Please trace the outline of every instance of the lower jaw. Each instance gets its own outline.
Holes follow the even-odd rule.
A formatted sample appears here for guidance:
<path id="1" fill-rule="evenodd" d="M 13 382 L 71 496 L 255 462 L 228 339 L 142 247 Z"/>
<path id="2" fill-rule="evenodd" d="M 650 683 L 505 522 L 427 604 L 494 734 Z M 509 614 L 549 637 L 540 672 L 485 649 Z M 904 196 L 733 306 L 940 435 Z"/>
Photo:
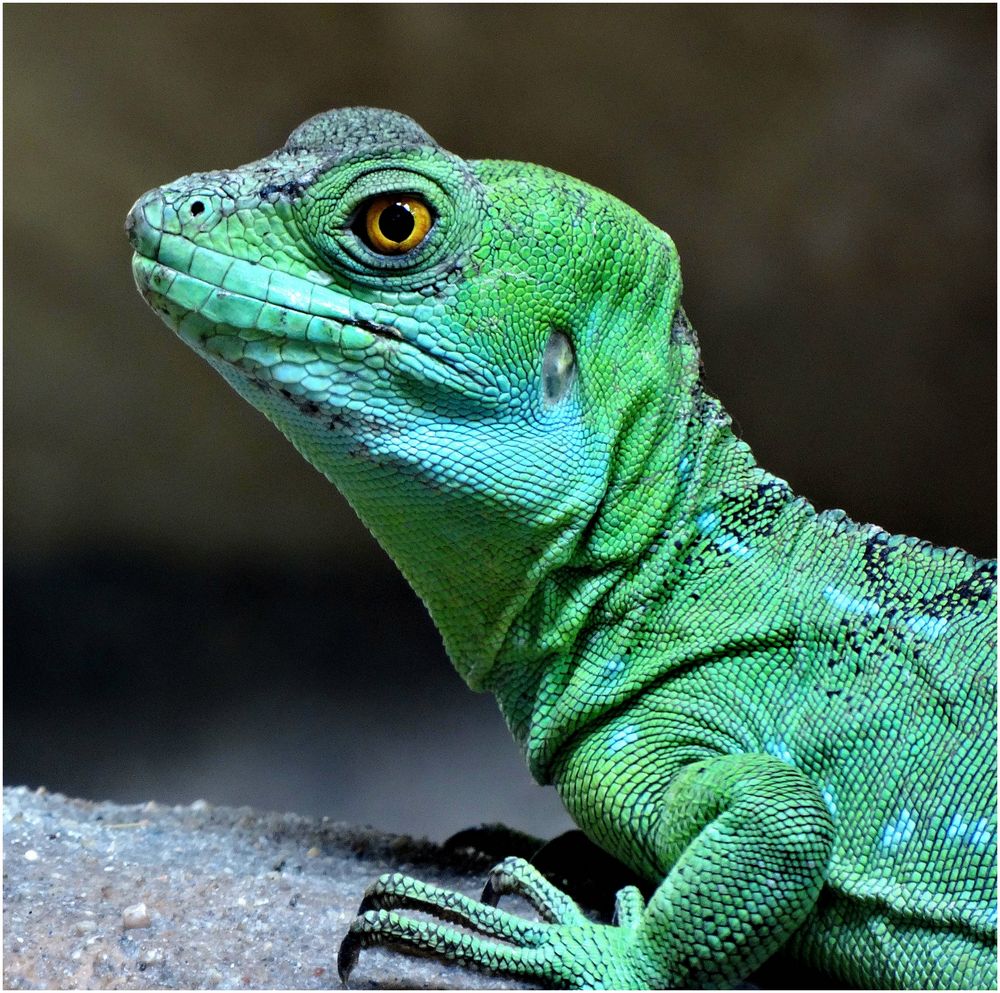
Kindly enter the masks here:
<path id="1" fill-rule="evenodd" d="M 371 389 L 358 383 L 382 381 L 389 374 L 424 382 L 432 388 L 458 393 L 469 399 L 482 399 L 483 379 L 403 338 L 398 332 L 388 327 L 366 326 L 365 322 L 314 315 L 227 290 L 138 254 L 133 257 L 133 274 L 140 292 L 182 340 L 200 352 L 211 353 L 241 369 L 288 366 L 288 355 L 301 364 L 319 363 L 331 366 L 319 375 L 331 375 L 335 366 L 338 379 L 345 375 L 354 389 Z M 269 377 L 291 388 L 305 378 L 288 367 Z M 306 384 L 306 392 L 321 393 L 327 384 Z"/>
<path id="2" fill-rule="evenodd" d="M 257 327 L 239 327 L 219 323 L 154 290 L 148 285 L 140 288 L 146 300 L 178 337 L 221 372 L 225 370 L 265 390 L 275 392 L 301 407 L 326 407 L 332 411 L 349 404 L 352 397 L 357 403 L 373 391 L 380 377 L 380 371 L 360 359 L 348 357 L 334 345 L 277 336 Z"/>

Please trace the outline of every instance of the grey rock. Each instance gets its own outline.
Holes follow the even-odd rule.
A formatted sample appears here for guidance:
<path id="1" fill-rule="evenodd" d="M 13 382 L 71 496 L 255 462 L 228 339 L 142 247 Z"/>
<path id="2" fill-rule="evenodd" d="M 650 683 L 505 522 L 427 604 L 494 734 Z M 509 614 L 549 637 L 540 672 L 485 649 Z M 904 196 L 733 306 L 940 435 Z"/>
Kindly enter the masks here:
<path id="1" fill-rule="evenodd" d="M 476 897 L 490 864 L 481 856 L 449 853 L 431 843 L 321 819 L 212 806 L 202 801 L 186 807 L 96 803 L 19 787 L 4 789 L 4 883 L 3 984 L 6 989 L 337 988 L 336 953 L 366 886 L 384 871 L 399 870 Z M 439 989 L 531 988 L 431 960 L 371 948 L 363 951 L 351 979 L 352 988 Z M 149 924 L 126 926 L 144 903 Z M 534 917 L 523 901 L 509 901 L 511 911 Z"/>

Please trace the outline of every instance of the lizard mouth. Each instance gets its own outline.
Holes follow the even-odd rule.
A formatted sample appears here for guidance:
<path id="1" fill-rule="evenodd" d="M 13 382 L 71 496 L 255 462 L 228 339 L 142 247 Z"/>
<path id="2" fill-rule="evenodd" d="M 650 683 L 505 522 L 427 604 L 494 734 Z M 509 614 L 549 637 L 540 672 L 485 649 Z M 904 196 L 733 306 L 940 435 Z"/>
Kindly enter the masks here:
<path id="1" fill-rule="evenodd" d="M 335 383 L 334 370 L 367 368 L 373 374 L 395 371 L 467 392 L 479 378 L 455 361 L 454 357 L 394 326 L 393 321 L 407 322 L 328 286 L 197 245 L 182 236 L 162 232 L 152 254 L 137 250 L 133 257 L 133 274 L 139 291 L 155 311 L 190 346 L 233 367 L 249 377 L 320 401 Z"/>

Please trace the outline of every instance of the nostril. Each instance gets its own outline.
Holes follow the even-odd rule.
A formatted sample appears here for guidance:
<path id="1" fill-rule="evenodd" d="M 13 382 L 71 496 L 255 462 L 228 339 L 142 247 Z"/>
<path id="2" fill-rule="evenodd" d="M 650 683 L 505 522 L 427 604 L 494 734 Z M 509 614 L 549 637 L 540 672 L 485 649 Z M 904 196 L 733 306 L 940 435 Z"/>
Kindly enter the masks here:
<path id="1" fill-rule="evenodd" d="M 199 200 L 194 200 L 190 206 L 190 212 L 193 217 L 197 217 L 205 211 L 205 205 L 203 201 Z"/>
<path id="2" fill-rule="evenodd" d="M 139 198 L 132 207 L 125 220 L 125 232 L 136 253 L 152 257 L 156 254 L 162 232 L 163 212 L 163 198 L 158 191 L 152 191 Z"/>

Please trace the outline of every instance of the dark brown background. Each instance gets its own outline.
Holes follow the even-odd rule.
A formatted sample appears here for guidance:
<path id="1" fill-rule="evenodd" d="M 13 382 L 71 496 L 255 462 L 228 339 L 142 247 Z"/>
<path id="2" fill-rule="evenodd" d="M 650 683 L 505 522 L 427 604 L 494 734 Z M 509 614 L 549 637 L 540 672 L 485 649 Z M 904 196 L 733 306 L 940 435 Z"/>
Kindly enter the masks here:
<path id="1" fill-rule="evenodd" d="M 685 268 L 685 305 L 700 333 L 709 378 L 762 463 L 822 507 L 841 506 L 855 517 L 986 555 L 995 555 L 995 91 L 995 8 L 979 7 L 219 6 L 4 8 L 6 641 L 5 779 L 113 799 L 210 800 L 307 810 L 437 835 L 493 817 L 543 833 L 563 824 L 554 796 L 531 785 L 490 700 L 470 695 L 451 672 L 422 610 L 334 490 L 148 312 L 132 286 L 122 218 L 138 194 L 187 172 L 241 163 L 272 150 L 301 119 L 334 105 L 369 104 L 407 111 L 447 147 L 465 156 L 528 159 L 572 173 L 625 199 L 674 235 Z"/>

